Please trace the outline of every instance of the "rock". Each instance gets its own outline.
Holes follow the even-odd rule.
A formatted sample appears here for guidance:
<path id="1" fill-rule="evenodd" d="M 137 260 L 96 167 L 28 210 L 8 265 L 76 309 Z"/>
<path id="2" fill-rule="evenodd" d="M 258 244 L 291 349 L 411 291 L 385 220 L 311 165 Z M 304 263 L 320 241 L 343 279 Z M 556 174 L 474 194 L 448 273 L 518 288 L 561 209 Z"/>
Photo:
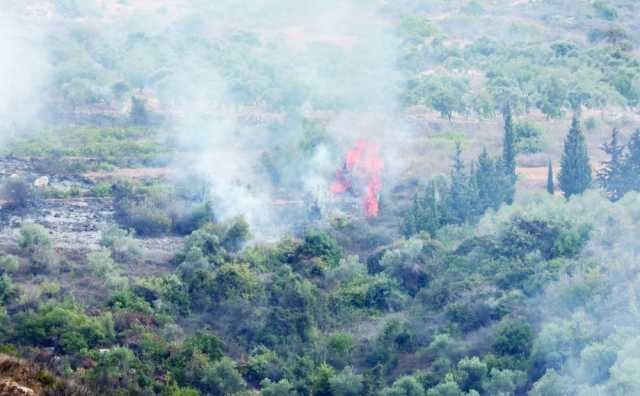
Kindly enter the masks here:
<path id="1" fill-rule="evenodd" d="M 41 176 L 34 180 L 33 185 L 36 187 L 41 188 L 45 187 L 49 185 L 49 177 L 47 176 Z"/>
<path id="2" fill-rule="evenodd" d="M 0 395 L 11 396 L 36 396 L 36 393 L 32 389 L 22 386 L 15 382 L 9 379 L 0 379 Z"/>

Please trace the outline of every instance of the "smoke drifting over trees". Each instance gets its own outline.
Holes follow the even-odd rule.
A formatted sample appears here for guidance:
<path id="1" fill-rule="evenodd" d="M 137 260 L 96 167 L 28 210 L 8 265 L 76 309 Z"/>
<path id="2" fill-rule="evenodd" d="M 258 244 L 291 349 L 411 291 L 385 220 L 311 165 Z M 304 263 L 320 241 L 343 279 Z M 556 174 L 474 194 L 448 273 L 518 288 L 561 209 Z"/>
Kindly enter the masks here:
<path id="1" fill-rule="evenodd" d="M 7 389 L 42 395 L 286 396 L 579 396 L 640 394 L 639 279 L 640 231 L 640 3 L 634 0 L 518 1 L 457 0 L 5 0 L 0 15 L 0 394 Z"/>

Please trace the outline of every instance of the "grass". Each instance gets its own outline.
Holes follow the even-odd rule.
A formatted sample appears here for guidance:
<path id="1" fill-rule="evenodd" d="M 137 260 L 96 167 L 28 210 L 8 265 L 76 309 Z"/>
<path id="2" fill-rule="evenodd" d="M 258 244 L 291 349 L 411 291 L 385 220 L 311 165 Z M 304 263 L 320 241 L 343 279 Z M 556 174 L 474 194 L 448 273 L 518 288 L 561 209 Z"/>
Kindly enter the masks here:
<path id="1" fill-rule="evenodd" d="M 96 160 L 101 167 L 110 166 L 141 166 L 156 162 L 158 158 L 169 158 L 173 153 L 170 142 L 166 134 L 158 130 L 129 127 L 64 126 L 23 133 L 8 144 L 5 148 L 0 150 L 0 154 L 35 157 L 79 157 Z"/>

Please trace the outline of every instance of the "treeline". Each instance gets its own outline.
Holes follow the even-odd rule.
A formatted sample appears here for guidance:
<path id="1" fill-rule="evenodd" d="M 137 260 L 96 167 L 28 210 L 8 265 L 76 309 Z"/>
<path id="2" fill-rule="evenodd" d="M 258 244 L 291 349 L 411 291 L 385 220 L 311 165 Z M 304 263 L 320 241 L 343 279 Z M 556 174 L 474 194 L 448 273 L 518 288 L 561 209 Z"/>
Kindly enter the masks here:
<path id="1" fill-rule="evenodd" d="M 435 178 L 414 195 L 412 206 L 405 211 L 401 226 L 402 235 L 409 236 L 425 231 L 432 235 L 441 227 L 451 224 L 461 224 L 477 220 L 490 208 L 496 210 L 503 204 L 512 204 L 517 180 L 516 167 L 516 148 L 510 106 L 503 109 L 504 125 L 503 152 L 499 158 L 491 158 L 485 149 L 468 167 L 463 161 L 460 145 L 456 146 L 452 169 L 449 178 Z M 598 171 L 596 181 L 604 190 L 611 200 L 616 201 L 630 191 L 640 191 L 640 128 L 631 135 L 628 144 L 621 143 L 619 129 L 614 129 L 609 142 L 603 145 L 602 149 L 609 157 Z M 557 183 L 564 196 L 568 199 L 572 196 L 581 194 L 593 185 L 592 176 L 593 172 L 585 136 L 582 130 L 578 111 L 572 118 L 571 125 L 564 142 Z M 554 195 L 556 187 L 555 172 L 549 159 L 546 188 L 547 192 Z"/>

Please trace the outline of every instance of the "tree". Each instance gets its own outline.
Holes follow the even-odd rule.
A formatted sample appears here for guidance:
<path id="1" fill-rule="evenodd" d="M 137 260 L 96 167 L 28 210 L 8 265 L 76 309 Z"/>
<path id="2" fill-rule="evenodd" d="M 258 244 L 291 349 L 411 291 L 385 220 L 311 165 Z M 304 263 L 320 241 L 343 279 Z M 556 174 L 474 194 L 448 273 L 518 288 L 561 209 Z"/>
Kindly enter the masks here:
<path id="1" fill-rule="evenodd" d="M 555 193 L 554 177 L 552 161 L 548 159 L 548 164 L 547 183 L 546 190 L 550 195 L 554 195 Z"/>
<path id="2" fill-rule="evenodd" d="M 438 188 L 436 180 L 432 180 L 424 190 L 423 194 L 416 193 L 414 197 L 412 206 L 407 212 L 404 217 L 402 227 L 402 233 L 407 237 L 426 231 L 432 236 L 441 225 L 441 218 L 438 199 Z"/>
<path id="3" fill-rule="evenodd" d="M 624 159 L 623 169 L 622 174 L 623 184 L 622 186 L 623 192 L 634 191 L 640 191 L 640 129 L 637 129 L 632 135 L 627 145 L 627 154 Z"/>
<path id="4" fill-rule="evenodd" d="M 569 378 L 560 375 L 553 369 L 548 369 L 544 375 L 536 382 L 534 383 L 532 388 L 528 394 L 531 396 L 561 396 L 573 394 L 569 391 L 573 388 Z"/>
<path id="5" fill-rule="evenodd" d="M 455 224 L 464 223 L 470 216 L 472 212 L 473 194 L 474 192 L 471 187 L 469 181 L 470 179 L 465 169 L 465 165 L 462 159 L 462 152 L 460 144 L 457 144 L 453 160 L 454 162 L 451 174 L 451 183 L 446 200 L 446 205 L 448 222 Z"/>
<path id="6" fill-rule="evenodd" d="M 511 183 L 512 177 L 505 173 L 501 161 L 497 161 L 489 157 L 485 148 L 477 159 L 477 167 L 474 171 L 473 179 L 475 189 L 477 192 L 477 198 L 475 202 L 476 215 L 481 215 L 489 208 L 497 209 L 503 202 L 509 202 L 513 198 Z"/>
<path id="7" fill-rule="evenodd" d="M 511 321 L 503 324 L 499 329 L 494 341 L 493 346 L 494 351 L 500 355 L 510 355 L 520 357 L 527 357 L 530 353 L 532 341 L 531 327 L 526 323 L 515 321 Z"/>
<path id="8" fill-rule="evenodd" d="M 609 160 L 603 162 L 603 167 L 597 172 L 597 178 L 601 186 L 607 193 L 610 199 L 615 201 L 621 198 L 626 191 L 626 184 L 624 179 L 623 164 L 623 156 L 624 146 L 621 145 L 619 139 L 619 132 L 617 128 L 614 128 L 609 142 L 602 145 L 602 150 L 609 156 Z"/>
<path id="9" fill-rule="evenodd" d="M 512 396 L 518 388 L 526 383 L 527 378 L 525 373 L 521 371 L 505 369 L 501 370 L 496 368 L 492 368 L 488 376 L 483 383 L 483 388 L 488 395 L 503 396 Z"/>
<path id="10" fill-rule="evenodd" d="M 294 389 L 293 385 L 286 379 L 283 379 L 276 383 L 274 383 L 268 379 L 264 379 L 261 383 L 261 394 L 264 396 L 297 396 L 298 394 Z"/>
<path id="11" fill-rule="evenodd" d="M 13 302 L 18 295 L 18 291 L 11 280 L 5 273 L 0 276 L 0 306 Z"/>
<path id="12" fill-rule="evenodd" d="M 464 114 L 467 110 L 466 96 L 469 90 L 469 83 L 466 79 L 447 76 L 441 76 L 429 75 L 409 82 L 408 92 L 406 100 L 409 104 L 422 104 L 430 107 L 439 112 L 442 117 L 446 117 L 450 122 L 454 113 Z"/>
<path id="13" fill-rule="evenodd" d="M 138 126 L 145 126 L 149 124 L 149 115 L 145 103 L 144 99 L 138 98 L 132 95 L 131 100 L 131 108 L 129 116 L 131 123 Z"/>
<path id="14" fill-rule="evenodd" d="M 503 154 L 502 156 L 505 173 L 515 175 L 516 166 L 515 159 L 516 155 L 515 144 L 515 137 L 513 128 L 512 113 L 510 105 L 508 103 L 503 110 L 504 127 L 503 146 Z"/>
<path id="15" fill-rule="evenodd" d="M 425 392 L 423 387 L 414 377 L 410 376 L 404 376 L 395 381 L 391 387 L 386 388 L 382 390 L 381 395 L 384 396 L 424 396 Z"/>
<path id="16" fill-rule="evenodd" d="M 329 379 L 332 396 L 357 396 L 361 395 L 363 388 L 363 376 L 356 374 L 350 366 L 347 366 L 339 373 Z"/>
<path id="17" fill-rule="evenodd" d="M 458 362 L 458 374 L 459 378 L 458 382 L 464 391 L 468 391 L 474 389 L 478 391 L 482 390 L 482 384 L 488 372 L 487 364 L 483 362 L 476 356 L 472 357 L 473 358 L 466 357 Z"/>
<path id="18" fill-rule="evenodd" d="M 567 199 L 576 194 L 580 194 L 586 190 L 591 184 L 591 169 L 585 137 L 581 130 L 578 116 L 574 115 L 570 129 L 564 143 L 563 153 L 561 159 L 561 168 L 559 178 L 559 184 Z"/>
<path id="19" fill-rule="evenodd" d="M 228 395 L 236 393 L 244 389 L 246 385 L 245 381 L 237 370 L 234 362 L 229 357 L 225 357 L 205 368 L 203 375 L 202 381 L 206 389 L 209 393 L 217 396 Z"/>
<path id="20" fill-rule="evenodd" d="M 507 182 L 505 186 L 506 202 L 510 205 L 513 201 L 513 196 L 515 192 L 516 170 L 516 156 L 515 137 L 513 127 L 511 107 L 508 103 L 503 110 L 504 126 L 503 148 L 502 161 L 503 169 Z"/>

